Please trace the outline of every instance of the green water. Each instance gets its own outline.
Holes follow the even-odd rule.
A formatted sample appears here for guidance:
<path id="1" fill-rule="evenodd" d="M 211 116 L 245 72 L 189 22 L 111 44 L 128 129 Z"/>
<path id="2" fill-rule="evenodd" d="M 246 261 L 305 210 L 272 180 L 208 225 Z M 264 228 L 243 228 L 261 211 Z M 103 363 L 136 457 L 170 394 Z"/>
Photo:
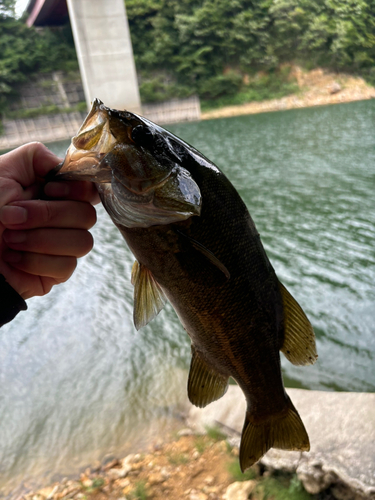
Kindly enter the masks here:
<path id="1" fill-rule="evenodd" d="M 283 358 L 282 362 L 285 382 L 288 387 L 348 391 L 375 391 L 375 100 L 349 104 L 175 125 L 169 128 L 202 152 L 224 171 L 243 197 L 256 224 L 276 272 L 304 308 L 316 330 L 319 359 L 313 367 L 294 367 Z M 45 297 L 30 299 L 28 311 L 0 331 L 0 487 L 5 491 L 30 478 L 49 480 L 57 473 L 68 474 L 108 452 L 120 453 L 150 439 L 171 425 L 178 405 L 186 399 L 186 380 L 190 357 L 189 339 L 169 305 L 150 325 L 137 333 L 132 324 L 132 290 L 130 275 L 133 259 L 123 240 L 103 210 L 99 206 L 98 223 L 93 230 L 96 245 L 92 253 L 81 260 L 72 279 Z M 68 144 L 50 146 L 62 156 Z"/>

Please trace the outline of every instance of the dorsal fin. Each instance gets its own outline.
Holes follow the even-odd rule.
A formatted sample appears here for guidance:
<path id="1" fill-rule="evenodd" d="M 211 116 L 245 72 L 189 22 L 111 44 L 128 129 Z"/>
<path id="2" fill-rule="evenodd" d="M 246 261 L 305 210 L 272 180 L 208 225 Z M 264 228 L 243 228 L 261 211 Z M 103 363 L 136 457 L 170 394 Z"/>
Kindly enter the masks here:
<path id="1" fill-rule="evenodd" d="M 192 358 L 190 368 L 188 383 L 188 396 L 191 403 L 201 408 L 222 397 L 226 392 L 228 385 L 228 378 L 222 375 L 208 365 L 199 355 L 196 351 L 194 346 L 192 344 Z"/>
<path id="2" fill-rule="evenodd" d="M 284 340 L 281 351 L 292 364 L 297 365 L 306 365 L 315 363 L 318 356 L 316 351 L 315 338 L 314 332 L 311 324 L 304 312 L 297 302 L 283 285 L 279 282 L 279 289 L 282 297 L 284 313 Z"/>
<path id="3" fill-rule="evenodd" d="M 160 311 L 164 306 L 166 299 L 163 291 L 160 286 L 156 281 L 153 275 L 149 269 L 135 260 L 132 270 L 131 281 L 134 286 L 134 307 L 133 316 L 134 324 L 137 330 L 148 324 Z"/>

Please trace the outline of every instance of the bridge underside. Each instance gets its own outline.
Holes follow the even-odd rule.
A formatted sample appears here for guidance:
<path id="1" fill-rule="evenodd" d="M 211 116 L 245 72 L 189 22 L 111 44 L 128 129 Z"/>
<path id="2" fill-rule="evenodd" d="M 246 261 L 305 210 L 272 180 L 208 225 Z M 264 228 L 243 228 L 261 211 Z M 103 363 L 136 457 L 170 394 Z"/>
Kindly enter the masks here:
<path id="1" fill-rule="evenodd" d="M 69 17 L 68 9 L 66 0 L 30 0 L 26 9 L 29 15 L 26 24 L 29 26 L 56 26 L 65 24 L 68 21 Z"/>
<path id="2" fill-rule="evenodd" d="M 30 14 L 26 24 L 30 26 L 41 26 L 62 25 L 70 19 L 88 109 L 92 100 L 97 97 L 102 100 L 107 106 L 119 109 L 126 109 L 137 113 L 141 113 L 141 106 L 136 72 L 124 0 L 30 0 L 26 11 Z"/>

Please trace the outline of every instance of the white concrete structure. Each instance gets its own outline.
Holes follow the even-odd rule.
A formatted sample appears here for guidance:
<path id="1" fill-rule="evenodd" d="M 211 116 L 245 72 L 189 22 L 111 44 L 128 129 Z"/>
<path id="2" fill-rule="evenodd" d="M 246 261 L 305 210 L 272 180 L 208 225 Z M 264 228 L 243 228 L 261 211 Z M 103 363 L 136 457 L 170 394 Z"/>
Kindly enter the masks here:
<path id="1" fill-rule="evenodd" d="M 68 9 L 87 103 L 89 109 L 93 98 L 99 98 L 107 106 L 117 109 L 126 109 L 133 112 L 141 113 L 141 106 L 136 72 L 124 0 L 67 0 Z"/>

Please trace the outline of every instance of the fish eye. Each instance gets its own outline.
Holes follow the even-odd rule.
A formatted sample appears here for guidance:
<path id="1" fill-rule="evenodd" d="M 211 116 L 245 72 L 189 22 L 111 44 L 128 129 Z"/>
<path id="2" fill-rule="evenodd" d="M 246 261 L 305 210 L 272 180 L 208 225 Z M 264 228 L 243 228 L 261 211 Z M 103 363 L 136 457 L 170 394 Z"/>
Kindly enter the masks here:
<path id="1" fill-rule="evenodd" d="M 143 125 L 138 125 L 132 129 L 131 134 L 131 139 L 137 144 L 141 146 L 146 146 L 151 144 L 153 139 L 153 135 L 149 128 Z"/>

